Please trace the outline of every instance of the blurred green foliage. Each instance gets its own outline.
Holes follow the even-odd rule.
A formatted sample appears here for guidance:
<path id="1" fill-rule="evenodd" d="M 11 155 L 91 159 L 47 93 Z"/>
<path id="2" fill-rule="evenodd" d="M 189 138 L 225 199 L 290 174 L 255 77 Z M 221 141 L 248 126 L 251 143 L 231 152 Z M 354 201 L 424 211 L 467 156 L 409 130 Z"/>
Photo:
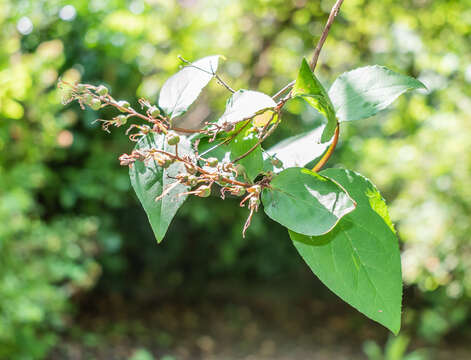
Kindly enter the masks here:
<path id="1" fill-rule="evenodd" d="M 211 200 L 188 201 L 170 229 L 167 239 L 157 247 L 144 214 L 130 188 L 127 170 L 118 166 L 117 157 L 133 148 L 120 129 L 105 135 L 92 120 L 106 115 L 72 106 L 63 107 L 55 85 L 59 75 L 67 80 L 110 85 L 114 96 L 134 102 L 142 96 L 154 102 L 163 81 L 178 68 L 177 54 L 191 60 L 210 54 L 222 54 L 228 58 L 222 65 L 223 78 L 234 88 L 250 88 L 272 94 L 293 78 L 303 56 L 309 56 L 319 36 L 333 1 L 230 0 L 102 0 L 5 0 L 0 5 L 0 217 L 0 359 L 40 359 L 57 340 L 58 331 L 70 324 L 71 298 L 80 296 L 100 279 L 99 289 L 151 296 L 146 290 L 194 286 L 196 293 L 215 278 L 229 276 L 250 281 L 294 276 L 304 266 L 280 228 L 256 216 L 245 241 L 240 234 L 247 213 L 230 202 Z M 403 271 L 411 307 L 404 309 L 406 323 L 428 340 L 437 340 L 469 319 L 471 291 L 471 222 L 471 189 L 468 184 L 471 176 L 471 84 L 471 1 L 424 0 L 394 1 L 350 0 L 345 2 L 321 55 L 317 73 L 327 86 L 342 72 L 363 65 L 378 63 L 419 78 L 429 87 L 429 94 L 408 95 L 391 111 L 362 122 L 347 124 L 342 128 L 341 142 L 331 164 L 357 169 L 372 179 L 392 206 L 392 215 L 403 243 Z M 228 93 L 215 83 L 180 123 L 190 127 L 220 115 Z M 302 102 L 293 102 L 275 138 L 292 135 L 309 127 L 315 116 Z"/>

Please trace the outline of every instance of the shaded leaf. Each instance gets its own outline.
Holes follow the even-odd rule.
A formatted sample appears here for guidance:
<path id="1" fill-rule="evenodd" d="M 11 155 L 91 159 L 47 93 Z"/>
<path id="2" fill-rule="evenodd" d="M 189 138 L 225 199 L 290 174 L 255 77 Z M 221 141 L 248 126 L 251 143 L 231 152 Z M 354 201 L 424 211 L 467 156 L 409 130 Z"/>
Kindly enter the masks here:
<path id="1" fill-rule="evenodd" d="M 175 163 L 166 169 L 160 168 L 154 160 L 150 160 L 147 162 L 137 161 L 130 169 L 130 175 L 131 183 L 147 215 L 152 228 L 158 242 L 161 242 L 172 220 L 180 206 L 184 203 L 186 196 L 176 196 L 188 190 L 188 187 L 180 184 L 175 187 L 159 201 L 154 201 L 161 193 L 175 182 L 174 178 L 178 173 L 185 172 L 184 164 L 179 163 Z M 164 134 L 155 134 L 151 133 L 139 141 L 134 148 L 137 150 L 143 150 L 153 148 L 164 150 L 171 153 L 174 153 L 175 146 L 167 145 Z M 181 136 L 178 151 L 180 156 L 188 154 L 192 154 L 191 146 L 187 138 Z"/>
<path id="2" fill-rule="evenodd" d="M 322 143 L 331 140 L 334 133 L 337 123 L 336 115 L 331 101 L 326 91 L 315 75 L 311 70 L 307 61 L 303 59 L 296 81 L 292 91 L 292 95 L 301 97 L 310 105 L 325 117 L 326 123 L 321 138 Z"/>
<path id="3" fill-rule="evenodd" d="M 397 334 L 400 328 L 402 291 L 401 265 L 398 242 L 388 214 L 385 203 L 375 186 L 367 179 L 352 171 L 340 169 L 326 169 L 321 174 L 336 181 L 344 187 L 357 204 L 356 209 L 342 218 L 332 231 L 322 236 L 310 237 L 289 231 L 292 240 L 299 253 L 317 277 L 331 290 L 345 301 L 367 316 L 390 329 L 393 333 Z"/>
<path id="4" fill-rule="evenodd" d="M 185 113 L 190 106 L 197 98 L 202 90 L 209 82 L 213 78 L 218 66 L 219 55 L 214 55 L 200 59 L 185 67 L 167 80 L 162 87 L 159 97 L 159 105 L 170 118 L 174 118 Z"/>
<path id="5" fill-rule="evenodd" d="M 329 232 L 341 218 L 355 209 L 355 204 L 346 192 L 335 182 L 325 177 L 304 168 L 290 168 L 284 170 L 273 178 L 270 184 L 272 188 L 265 188 L 262 193 L 262 200 L 266 214 L 271 218 L 291 230 L 307 235 L 320 235 Z"/>
<path id="6" fill-rule="evenodd" d="M 239 122 L 245 119 L 254 118 L 253 121 L 254 125 L 258 126 L 262 126 L 273 117 L 273 111 L 269 109 L 273 109 L 276 105 L 275 101 L 269 96 L 260 92 L 249 90 L 239 90 L 232 95 L 227 102 L 225 111 L 218 121 L 220 125 L 227 123 L 232 124 Z"/>
<path id="7" fill-rule="evenodd" d="M 337 78 L 330 89 L 329 94 L 340 122 L 358 120 L 369 117 L 386 108 L 403 93 L 412 89 L 426 89 L 425 85 L 419 81 L 411 77 L 397 73 L 382 66 L 375 65 L 363 67 L 344 73 Z"/>

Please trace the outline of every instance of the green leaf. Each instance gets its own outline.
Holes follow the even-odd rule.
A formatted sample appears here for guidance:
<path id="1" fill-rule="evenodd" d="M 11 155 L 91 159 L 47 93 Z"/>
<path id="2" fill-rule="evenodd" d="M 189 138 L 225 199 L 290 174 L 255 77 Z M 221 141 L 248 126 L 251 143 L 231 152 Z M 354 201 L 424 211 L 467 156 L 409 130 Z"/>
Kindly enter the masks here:
<path id="1" fill-rule="evenodd" d="M 262 193 L 262 200 L 265 212 L 269 217 L 292 230 L 307 235 L 320 235 L 329 232 L 343 216 L 354 210 L 355 204 L 343 188 L 333 181 L 307 169 L 299 168 L 291 168 L 284 170 L 273 178 L 270 184 L 272 188 L 265 188 Z"/>
<path id="2" fill-rule="evenodd" d="M 166 189 L 175 182 L 174 177 L 181 172 L 185 172 L 185 168 L 183 164 L 176 162 L 166 169 L 160 168 L 154 160 L 149 160 L 148 162 L 136 161 L 130 169 L 130 175 L 131 183 L 146 213 L 157 240 L 160 244 L 172 220 L 180 206 L 184 203 L 186 196 L 177 196 L 178 194 L 188 191 L 188 187 L 180 184 L 175 187 L 166 195 L 160 200 L 156 202 L 155 199 Z M 175 153 L 175 146 L 167 145 L 164 134 L 155 134 L 151 133 L 139 141 L 134 148 L 137 150 L 144 150 L 152 148 L 163 150 L 171 153 Z M 180 136 L 180 142 L 178 146 L 178 152 L 180 156 L 187 155 L 193 155 L 189 141 L 186 137 Z"/>
<path id="3" fill-rule="evenodd" d="M 219 55 L 214 55 L 200 59 L 185 67 L 167 80 L 162 87 L 159 98 L 159 107 L 172 119 L 185 113 L 190 106 L 197 98 L 202 90 L 209 82 L 213 78 L 218 66 Z"/>
<path id="4" fill-rule="evenodd" d="M 327 121 L 321 137 L 321 142 L 327 142 L 333 137 L 337 124 L 337 120 L 333 105 L 325 89 L 315 75 L 311 70 L 307 61 L 303 59 L 295 84 L 293 88 L 292 95 L 301 97 L 310 105 L 323 115 Z"/>
<path id="5" fill-rule="evenodd" d="M 332 140 L 325 142 L 321 142 L 321 137 L 325 127 L 325 125 L 321 125 L 321 126 L 311 131 L 285 139 L 267 150 L 265 157 L 275 157 L 282 162 L 282 167 L 278 169 L 272 169 L 276 172 L 292 167 L 304 167 L 309 163 L 320 158 L 325 152 L 329 146 Z"/>
<path id="6" fill-rule="evenodd" d="M 204 158 L 211 157 L 216 157 L 220 162 L 224 161 L 231 162 L 244 154 L 252 148 L 258 141 L 256 134 L 250 126 L 246 126 L 241 131 L 233 140 L 226 144 L 215 147 L 219 143 L 224 142 L 225 138 L 219 137 L 210 143 L 208 138 L 201 139 L 198 146 L 198 150 L 199 154 L 203 154 Z M 236 163 L 242 166 L 240 173 L 241 180 L 252 182 L 263 170 L 263 157 L 261 147 L 259 146 L 245 157 Z M 240 129 L 244 124 L 240 124 L 236 127 L 236 131 Z"/>
<path id="7" fill-rule="evenodd" d="M 263 126 L 267 121 L 274 120 L 273 113 L 273 109 L 276 105 L 275 101 L 269 96 L 260 92 L 249 90 L 239 90 L 232 95 L 227 102 L 225 111 L 218 121 L 218 125 L 229 124 L 234 124 L 242 121 L 245 119 L 249 119 L 253 118 L 254 125 L 259 126 Z"/>
<path id="8" fill-rule="evenodd" d="M 426 89 L 425 85 L 419 81 L 411 77 L 399 74 L 382 66 L 375 65 L 358 68 L 349 72 L 344 73 L 337 78 L 330 89 L 329 94 L 340 122 L 350 121 L 363 119 L 369 117 L 386 108 L 402 94 L 411 89 Z"/>
<path id="9" fill-rule="evenodd" d="M 370 181 L 362 176 L 352 171 L 340 169 L 326 169 L 321 174 L 336 181 L 343 186 L 357 203 L 356 209 L 341 219 L 336 227 L 329 233 L 323 236 L 311 237 L 303 235 L 290 231 L 290 236 L 297 250 L 316 276 L 331 290 L 345 301 L 367 316 L 390 329 L 396 335 L 400 330 L 402 288 L 401 267 L 398 243 L 395 232 L 388 215 L 386 205 L 378 191 Z"/>

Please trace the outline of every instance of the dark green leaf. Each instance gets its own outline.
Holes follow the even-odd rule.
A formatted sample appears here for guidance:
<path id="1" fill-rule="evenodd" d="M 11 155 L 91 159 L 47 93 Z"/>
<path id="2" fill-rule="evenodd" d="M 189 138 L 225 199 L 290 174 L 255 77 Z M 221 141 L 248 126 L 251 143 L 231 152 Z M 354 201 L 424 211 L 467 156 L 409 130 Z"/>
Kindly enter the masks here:
<path id="1" fill-rule="evenodd" d="M 276 172 L 292 167 L 303 167 L 307 164 L 321 157 L 325 153 L 331 142 L 331 140 L 327 142 L 321 142 L 321 136 L 325 126 L 323 125 L 309 132 L 291 137 L 284 140 L 272 147 L 266 150 L 266 157 L 272 156 L 278 158 L 282 163 L 282 167 L 278 169 L 272 169 Z"/>
<path id="2" fill-rule="evenodd" d="M 209 142 L 208 138 L 201 139 L 198 148 L 198 152 L 206 157 L 216 157 L 220 161 L 232 162 L 233 161 L 247 152 L 258 142 L 258 138 L 250 126 L 245 126 L 237 136 L 227 144 L 214 147 L 228 138 L 217 137 L 213 142 Z M 263 171 L 263 159 L 261 147 L 259 146 L 245 157 L 237 162 L 241 166 L 240 176 L 242 180 L 253 181 L 257 175 Z M 236 130 L 237 130 L 245 124 L 239 124 Z"/>
<path id="3" fill-rule="evenodd" d="M 357 203 L 356 209 L 341 219 L 335 228 L 326 235 L 313 237 L 303 235 L 290 231 L 290 236 L 295 246 L 303 258 L 312 270 L 325 285 L 345 301 L 367 316 L 389 328 L 393 333 L 397 334 L 400 328 L 402 289 L 400 254 L 396 235 L 388 214 L 386 205 L 379 192 L 369 180 L 352 171 L 340 169 L 326 169 L 321 174 L 336 181 L 343 186 Z"/>
<path id="4" fill-rule="evenodd" d="M 300 96 L 310 105 L 322 114 L 327 121 L 321 137 L 321 142 L 326 142 L 330 140 L 334 133 L 337 123 L 336 115 L 331 101 L 326 91 L 315 75 L 311 70 L 307 61 L 303 59 L 293 90 L 293 96 Z"/>
<path id="5" fill-rule="evenodd" d="M 406 91 L 412 89 L 426 89 L 425 85 L 414 78 L 396 73 L 382 66 L 375 65 L 360 68 L 344 73 L 337 78 L 330 89 L 329 94 L 340 122 L 358 120 L 369 117 L 386 108 L 397 98 Z"/>
<path id="6" fill-rule="evenodd" d="M 272 188 L 265 188 L 262 193 L 262 200 L 266 214 L 271 218 L 291 230 L 307 235 L 320 235 L 329 232 L 343 216 L 354 210 L 355 205 L 347 193 L 335 182 L 325 177 L 304 168 L 288 168 L 274 177 L 270 184 Z"/>
<path id="7" fill-rule="evenodd" d="M 273 110 L 269 110 L 276 106 L 275 101 L 269 96 L 260 92 L 248 90 L 239 90 L 232 95 L 227 102 L 225 111 L 218 121 L 218 124 L 234 124 L 243 120 L 253 118 L 254 125 L 259 126 L 263 126 L 266 122 L 274 119 L 273 114 Z"/>
<path id="8" fill-rule="evenodd" d="M 186 196 L 176 196 L 188 190 L 186 186 L 179 184 L 160 200 L 156 202 L 155 199 L 166 189 L 175 182 L 174 178 L 177 174 L 185 171 L 184 165 L 177 163 L 172 164 L 169 168 L 165 169 L 158 166 L 155 161 L 150 160 L 146 163 L 137 160 L 130 169 L 130 175 L 131 183 L 146 213 L 157 240 L 160 244 L 164 236 L 170 223 L 180 206 L 184 203 Z M 153 134 L 151 133 L 139 141 L 135 148 L 137 150 L 142 150 L 154 148 L 174 153 L 175 146 L 167 145 L 164 134 Z M 181 136 L 178 148 L 179 155 L 192 155 L 191 146 L 187 138 Z"/>
<path id="9" fill-rule="evenodd" d="M 159 98 L 159 105 L 170 118 L 174 118 L 185 113 L 190 106 L 197 98 L 202 90 L 214 76 L 218 66 L 219 55 L 214 55 L 200 59 L 185 67 L 177 73 L 172 76 L 166 81 L 162 87 Z"/>

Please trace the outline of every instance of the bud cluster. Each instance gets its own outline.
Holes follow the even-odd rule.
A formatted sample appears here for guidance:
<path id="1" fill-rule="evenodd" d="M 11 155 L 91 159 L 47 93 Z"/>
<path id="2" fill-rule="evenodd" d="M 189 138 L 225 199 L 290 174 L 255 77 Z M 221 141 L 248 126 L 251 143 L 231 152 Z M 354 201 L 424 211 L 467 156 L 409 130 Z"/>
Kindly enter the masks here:
<path id="1" fill-rule="evenodd" d="M 96 119 L 101 122 L 103 131 L 110 132 L 110 126 L 120 127 L 126 125 L 131 118 L 145 120 L 147 124 L 130 124 L 126 132 L 130 140 L 136 142 L 150 133 L 165 134 L 165 141 L 172 151 L 168 151 L 154 148 L 143 150 L 134 150 L 129 154 L 122 154 L 119 158 L 120 165 L 132 167 L 136 161 L 142 161 L 147 167 L 151 160 L 155 165 L 163 169 L 179 164 L 176 169 L 181 171 L 174 178 L 174 182 L 164 190 L 155 200 L 159 201 L 166 196 L 179 185 L 182 185 L 190 191 L 180 193 L 176 196 L 193 195 L 204 198 L 210 196 L 215 185 L 220 186 L 220 195 L 223 200 L 227 193 L 233 196 L 242 198 L 239 206 L 247 206 L 251 212 L 244 227 L 243 235 L 250 224 L 253 214 L 259 209 L 261 189 L 269 184 L 255 184 L 248 178 L 244 167 L 236 161 L 221 161 L 215 157 L 204 158 L 200 156 L 193 157 L 187 156 L 178 156 L 178 146 L 181 141 L 180 136 L 174 129 L 180 132 L 201 132 L 211 137 L 210 141 L 214 141 L 219 134 L 224 133 L 228 138 L 223 143 L 230 141 L 248 125 L 250 125 L 250 121 L 236 129 L 236 124 L 227 123 L 220 125 L 213 123 L 207 123 L 204 129 L 194 131 L 185 129 L 173 128 L 168 118 L 162 115 L 160 109 L 144 99 L 139 99 L 139 103 L 146 114 L 140 113 L 133 109 L 127 100 L 116 100 L 111 96 L 108 88 L 103 85 L 95 86 L 87 84 L 69 84 L 61 80 L 58 86 L 66 91 L 64 103 L 77 100 L 83 110 L 86 106 L 94 110 L 99 110 L 107 106 L 114 107 L 119 113 L 110 120 Z M 265 133 L 268 127 L 264 127 L 259 135 L 260 140 Z M 138 130 L 131 134 L 132 130 Z M 167 171 L 165 176 L 169 176 Z"/>

